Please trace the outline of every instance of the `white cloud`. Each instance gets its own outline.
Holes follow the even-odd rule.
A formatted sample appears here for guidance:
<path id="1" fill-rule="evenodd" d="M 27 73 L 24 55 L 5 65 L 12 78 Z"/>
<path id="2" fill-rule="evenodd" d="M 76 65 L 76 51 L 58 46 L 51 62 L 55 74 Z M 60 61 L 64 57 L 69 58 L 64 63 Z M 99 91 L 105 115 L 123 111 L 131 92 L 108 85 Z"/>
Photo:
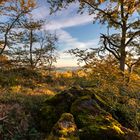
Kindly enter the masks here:
<path id="1" fill-rule="evenodd" d="M 67 66 L 77 66 L 77 62 L 76 58 L 75 58 L 71 55 L 67 53 L 65 53 L 61 51 L 62 52 L 59 52 L 60 59 L 57 60 L 56 66 L 60 67 Z"/>
<path id="2" fill-rule="evenodd" d="M 50 12 L 48 8 L 45 6 L 39 6 L 39 7 L 34 10 L 33 9 L 32 15 L 35 20 L 41 19 L 45 19 L 49 16 L 49 12 Z"/>
<path id="3" fill-rule="evenodd" d="M 64 46 L 62 50 L 60 51 L 59 52 L 60 59 L 58 59 L 58 63 L 57 61 L 56 66 L 77 66 L 77 62 L 75 57 L 69 54 L 64 52 L 65 51 L 70 50 L 68 49 L 80 48 L 78 49 L 94 48 L 98 46 L 98 39 L 90 40 L 86 42 L 77 41 L 79 40 L 73 37 L 67 32 L 64 30 L 57 30 L 57 33 L 59 37 L 59 44 L 63 46 L 60 47 Z"/>
<path id="4" fill-rule="evenodd" d="M 79 15 L 81 16 L 77 15 L 76 16 L 67 18 L 66 19 L 62 19 L 50 21 L 50 23 L 46 25 L 45 25 L 44 29 L 45 28 L 48 30 L 55 30 L 65 28 L 71 27 L 75 26 L 82 25 L 92 22 L 92 18 L 90 16 L 84 15 Z"/>
<path id="5" fill-rule="evenodd" d="M 69 66 L 73 67 L 78 66 L 77 63 L 78 62 L 74 59 L 69 59 L 67 60 L 63 59 L 59 59 L 55 65 L 57 66 L 55 67 L 64 67 Z"/>
<path id="6" fill-rule="evenodd" d="M 43 27 L 43 29 L 51 31 L 56 31 L 57 35 L 59 39 L 59 45 L 61 50 L 58 52 L 60 57 L 60 58 L 57 63 L 56 66 L 76 66 L 77 64 L 76 58 L 75 58 L 69 54 L 63 52 L 65 51 L 76 48 L 83 49 L 89 48 L 96 47 L 98 43 L 98 41 L 97 39 L 86 41 L 87 42 L 80 41 L 76 38 L 75 38 L 63 29 L 70 27 L 71 27 L 88 24 L 88 23 L 92 22 L 93 18 L 87 14 L 85 14 L 81 15 L 77 14 L 77 10 L 78 4 L 73 4 L 67 9 L 65 9 L 56 13 L 55 14 L 50 16 L 49 14 L 49 10 L 48 8 L 44 6 L 39 9 L 37 13 L 36 11 L 35 18 L 44 18 L 49 19 L 46 21 L 50 21 Z"/>
<path id="7" fill-rule="evenodd" d="M 84 42 L 79 41 L 77 38 L 72 37 L 69 33 L 64 30 L 57 30 L 57 36 L 58 34 L 60 44 L 64 44 L 62 45 L 66 47 L 62 49 L 65 50 L 77 48 L 82 49 L 91 48 L 95 47 L 93 48 L 97 47 L 98 43 L 99 40 L 97 39 L 95 39 Z"/>
<path id="8" fill-rule="evenodd" d="M 87 14 L 86 13 L 81 15 L 82 14 L 78 14 L 77 11 L 79 6 L 78 3 L 71 4 L 67 9 L 62 9 L 61 11 L 57 11 L 56 13 L 50 15 L 50 10 L 48 5 L 46 4 L 48 3 L 43 3 L 38 7 L 40 8 L 35 9 L 33 12 L 33 17 L 36 19 L 46 19 L 47 23 L 44 28 L 46 28 L 48 30 L 55 30 L 59 29 L 66 28 L 70 27 L 75 26 L 86 24 L 90 22 L 92 22 L 93 18 Z"/>

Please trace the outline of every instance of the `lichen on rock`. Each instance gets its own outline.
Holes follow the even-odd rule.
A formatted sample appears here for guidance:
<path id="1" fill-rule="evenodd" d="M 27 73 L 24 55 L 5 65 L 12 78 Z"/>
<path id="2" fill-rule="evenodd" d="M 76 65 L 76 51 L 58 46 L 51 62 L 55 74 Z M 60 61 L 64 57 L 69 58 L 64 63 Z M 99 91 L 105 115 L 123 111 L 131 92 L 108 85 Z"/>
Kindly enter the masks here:
<path id="1" fill-rule="evenodd" d="M 80 140 L 77 134 L 77 127 L 74 121 L 74 118 L 72 114 L 68 113 L 63 113 L 58 121 L 54 126 L 52 129 L 51 133 L 47 139 L 48 140 Z"/>

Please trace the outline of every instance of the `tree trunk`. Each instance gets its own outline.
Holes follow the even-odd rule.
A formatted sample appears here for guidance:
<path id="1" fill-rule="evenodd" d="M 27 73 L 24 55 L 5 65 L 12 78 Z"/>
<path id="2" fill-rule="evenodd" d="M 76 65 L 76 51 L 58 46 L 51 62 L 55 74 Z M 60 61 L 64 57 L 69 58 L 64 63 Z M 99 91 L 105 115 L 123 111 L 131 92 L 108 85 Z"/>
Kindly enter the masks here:
<path id="1" fill-rule="evenodd" d="M 125 2 L 121 1 L 121 19 L 122 23 L 121 32 L 121 39 L 120 52 L 121 56 L 120 57 L 120 69 L 123 73 L 125 69 L 126 54 L 126 49 L 125 51 L 126 47 L 126 43 L 125 45 L 126 41 L 126 37 L 127 25 L 127 18 L 124 13 L 124 3 Z"/>
<path id="2" fill-rule="evenodd" d="M 121 52 L 120 63 L 120 69 L 123 73 L 125 69 L 125 64 L 126 58 L 125 50 Z"/>
<path id="3" fill-rule="evenodd" d="M 31 29 L 30 36 L 30 65 L 32 69 L 33 67 L 33 63 L 32 50 L 33 38 L 33 34 Z"/>

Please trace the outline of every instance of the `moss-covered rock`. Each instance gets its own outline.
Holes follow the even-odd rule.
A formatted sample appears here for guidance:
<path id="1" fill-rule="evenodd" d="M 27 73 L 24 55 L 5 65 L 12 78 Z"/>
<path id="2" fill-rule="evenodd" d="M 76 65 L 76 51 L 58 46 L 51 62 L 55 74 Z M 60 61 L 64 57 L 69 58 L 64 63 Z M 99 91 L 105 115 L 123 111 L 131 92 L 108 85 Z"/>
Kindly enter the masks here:
<path id="1" fill-rule="evenodd" d="M 75 130 L 77 135 L 77 130 L 76 127 L 77 124 L 78 130 L 78 134 L 80 138 L 80 139 L 81 140 L 114 140 L 129 140 L 129 138 L 133 138 L 133 140 L 139 140 L 140 138 L 139 136 L 129 129 L 126 128 L 121 125 L 117 120 L 113 118 L 111 114 L 109 113 L 111 108 L 98 94 L 98 96 L 89 90 L 85 89 L 77 88 L 71 88 L 71 89 L 61 92 L 63 93 L 58 94 L 53 97 L 46 100 L 40 111 L 40 122 L 42 130 L 50 134 L 49 136 L 49 140 L 75 140 L 79 139 L 76 135 L 73 135 L 74 133 L 73 132 L 69 134 L 70 133 L 72 128 Z M 68 112 L 72 114 L 64 114 Z M 74 120 L 75 118 L 76 125 L 75 125 Z M 72 126 L 69 124 L 73 124 Z M 73 118 L 74 115 L 74 119 Z"/>
<path id="2" fill-rule="evenodd" d="M 76 98 L 80 97 L 88 95 L 91 96 L 92 94 L 92 92 L 90 90 L 81 88 L 79 87 L 72 87 L 68 90 L 66 91 L 64 91 L 73 95 L 74 99 L 78 99 Z"/>
<path id="3" fill-rule="evenodd" d="M 57 115 L 56 114 L 56 109 L 52 106 L 47 105 L 41 108 L 40 120 L 40 124 L 41 130 L 45 132 L 49 132 L 58 119 L 59 119 Z"/>
<path id="4" fill-rule="evenodd" d="M 83 96 L 75 101 L 72 105 L 71 109 L 71 113 L 74 115 L 76 122 L 77 125 L 79 129 L 79 132 L 80 140 L 88 140 L 86 139 L 92 140 L 96 139 L 97 140 L 126 140 L 127 135 L 130 134 L 131 131 L 129 129 L 122 127 L 122 125 L 112 117 L 113 116 L 100 107 L 96 100 L 93 99 L 89 96 Z"/>
<path id="5" fill-rule="evenodd" d="M 77 134 L 77 127 L 74 121 L 74 118 L 72 114 L 68 113 L 63 113 L 61 117 L 58 121 L 54 126 L 51 132 L 51 133 L 47 139 L 48 140 L 80 140 Z"/>
<path id="6" fill-rule="evenodd" d="M 88 89 L 79 88 L 73 87 L 68 91 L 66 91 L 72 94 L 74 99 L 76 100 L 77 99 L 80 97 L 88 96 L 96 101 L 97 104 L 101 107 L 107 110 L 109 110 L 111 108 L 106 101 L 103 100 L 99 95 L 95 94 L 92 90 Z"/>
<path id="7" fill-rule="evenodd" d="M 106 115 L 110 114 L 108 113 L 103 109 L 100 107 L 96 100 L 91 97 L 92 96 L 86 95 L 88 96 L 83 96 L 74 101 L 71 107 L 71 112 L 75 117 L 77 121 L 78 125 L 79 125 L 83 124 L 83 120 L 85 120 L 84 123 L 85 121 L 87 126 L 88 125 L 87 123 L 91 124 L 89 123 L 91 123 L 91 119 L 93 119 L 93 116 L 99 116 Z M 87 117 L 85 117 L 86 114 Z M 85 115 L 83 115 L 84 113 Z M 88 120 L 90 121 L 87 121 Z"/>
<path id="8" fill-rule="evenodd" d="M 46 100 L 41 109 L 40 110 L 40 126 L 42 131 L 49 132 L 51 131 L 51 129 L 53 126 L 58 120 L 63 113 L 68 112 L 69 112 L 71 104 L 72 104 L 73 100 L 73 95 L 72 95 L 69 93 L 61 93 L 63 94 L 58 94 L 53 97 L 50 98 Z"/>
<path id="9" fill-rule="evenodd" d="M 47 99 L 40 110 L 40 126 L 42 130 L 46 132 L 50 132 L 51 129 L 53 125 L 57 122 L 60 117 L 62 113 L 69 112 L 70 112 L 70 109 L 72 104 L 77 98 L 88 94 L 89 93 L 91 93 L 87 90 L 78 89 L 74 88 L 71 88 L 71 89 L 63 91 L 63 92 L 56 95 L 52 97 Z"/>

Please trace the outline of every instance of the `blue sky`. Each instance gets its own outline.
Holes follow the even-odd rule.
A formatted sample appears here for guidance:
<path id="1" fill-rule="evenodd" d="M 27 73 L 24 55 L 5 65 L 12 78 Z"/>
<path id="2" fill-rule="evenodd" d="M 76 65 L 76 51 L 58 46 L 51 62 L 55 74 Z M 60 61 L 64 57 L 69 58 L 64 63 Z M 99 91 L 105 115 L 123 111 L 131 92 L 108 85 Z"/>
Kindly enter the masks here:
<path id="1" fill-rule="evenodd" d="M 97 47 L 98 45 L 100 33 L 106 32 L 106 27 L 99 24 L 98 23 L 94 24 L 93 25 L 92 19 L 93 21 L 93 16 L 94 15 L 90 16 L 86 13 L 82 14 L 83 15 L 77 14 L 78 4 L 72 4 L 68 9 L 64 9 L 52 15 L 49 15 L 49 9 L 47 3 L 41 2 L 40 1 L 40 6 L 33 12 L 34 14 L 34 18 L 38 19 L 45 18 L 47 21 L 44 27 L 43 28 L 51 32 L 56 32 L 56 33 L 58 36 L 59 41 L 58 48 L 59 58 L 56 64 L 56 66 L 60 67 L 61 66 L 76 66 L 77 64 L 76 59 L 72 56 L 64 52 L 70 49 L 79 48 L 79 49 L 83 49 Z"/>

